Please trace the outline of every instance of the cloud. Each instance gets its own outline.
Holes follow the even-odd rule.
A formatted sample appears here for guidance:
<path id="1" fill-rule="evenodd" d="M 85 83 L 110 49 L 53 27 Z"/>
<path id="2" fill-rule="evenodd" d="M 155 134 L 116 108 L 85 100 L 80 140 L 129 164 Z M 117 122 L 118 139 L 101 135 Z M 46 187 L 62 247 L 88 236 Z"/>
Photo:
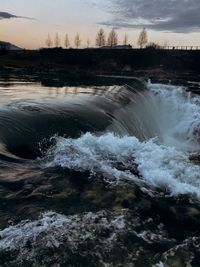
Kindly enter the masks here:
<path id="1" fill-rule="evenodd" d="M 11 14 L 6 12 L 0 12 L 0 19 L 4 19 L 17 18 L 17 16 Z"/>
<path id="2" fill-rule="evenodd" d="M 18 16 L 14 15 L 7 12 L 1 12 L 0 10 L 0 20 L 3 19 L 7 19 L 20 18 L 29 19 L 33 19 L 33 18 Z"/>
<path id="3" fill-rule="evenodd" d="M 100 22 L 99 24 L 113 27 L 118 28 L 139 28 L 144 27 L 156 30 L 176 32 L 187 32 L 200 31 L 200 0 L 111 0 L 111 9 L 113 16 L 112 21 Z"/>

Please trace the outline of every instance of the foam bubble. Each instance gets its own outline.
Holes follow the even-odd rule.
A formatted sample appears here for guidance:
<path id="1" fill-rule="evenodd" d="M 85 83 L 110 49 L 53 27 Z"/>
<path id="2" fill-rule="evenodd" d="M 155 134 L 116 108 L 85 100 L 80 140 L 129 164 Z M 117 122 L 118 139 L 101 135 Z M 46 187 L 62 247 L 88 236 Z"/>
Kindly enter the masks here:
<path id="1" fill-rule="evenodd" d="M 155 188 L 160 188 L 165 192 L 169 192 L 173 195 L 184 194 L 192 194 L 200 198 L 200 166 L 194 165 L 189 159 L 189 152 L 194 151 L 200 151 L 200 146 L 198 138 L 200 127 L 200 99 L 186 92 L 183 87 L 148 83 L 147 87 L 150 89 L 148 94 L 145 93 L 146 98 L 142 105 L 148 105 L 147 114 L 142 113 L 140 120 L 145 117 L 146 121 L 153 121 L 153 128 L 160 128 L 154 131 L 158 135 L 146 141 L 142 141 L 134 136 L 123 135 L 119 137 L 119 131 L 102 134 L 100 137 L 89 132 L 77 139 L 68 139 L 60 137 L 56 137 L 56 144 L 47 152 L 45 166 L 50 167 L 58 166 L 83 172 L 88 171 L 94 176 L 101 176 L 109 183 L 114 184 L 128 179 L 138 183 L 143 182 Z M 127 120 L 132 114 L 130 108 L 136 105 L 137 115 L 141 103 L 136 104 L 133 100 L 129 106 L 128 112 L 123 115 L 126 124 L 131 123 L 136 120 Z M 144 97 L 138 97 L 138 101 L 144 100 Z M 143 127 L 139 131 L 148 130 Z M 144 125 L 149 127 L 149 123 L 144 123 Z M 109 130 L 117 129 L 118 127 L 111 128 Z M 114 116 L 120 116 L 116 112 Z"/>
<path id="2" fill-rule="evenodd" d="M 18 249 L 23 250 L 24 252 L 28 251 L 27 242 L 31 240 L 32 246 L 38 246 L 37 239 L 39 238 L 44 247 L 53 248 L 59 247 L 62 243 L 64 235 L 65 236 L 70 247 L 73 249 L 77 248 L 78 244 L 85 242 L 88 239 L 94 239 L 94 229 L 99 227 L 103 229 L 112 228 L 119 231 L 124 229 L 125 225 L 123 213 L 119 215 L 113 216 L 111 220 L 108 220 L 102 212 L 96 213 L 89 212 L 84 214 L 79 215 L 71 215 L 67 216 L 53 212 L 45 212 L 38 220 L 32 221 L 22 221 L 20 224 L 6 228 L 0 232 L 0 251 L 5 250 L 11 251 Z M 97 221 L 95 226 L 94 221 Z"/>
<path id="3" fill-rule="evenodd" d="M 153 84 L 149 83 L 148 87 L 153 94 L 153 101 L 152 105 L 154 105 L 154 115 L 156 118 L 158 127 L 161 134 L 160 139 L 162 143 L 166 145 L 173 146 L 180 150 L 191 151 L 195 151 L 200 150 L 200 98 L 196 96 L 192 96 L 192 93 L 186 92 L 184 88 L 180 86 L 176 86 L 159 84 Z"/>
<path id="4" fill-rule="evenodd" d="M 46 160 L 45 167 L 54 167 L 58 166 L 83 172 L 88 170 L 93 175 L 100 175 L 104 177 L 104 179 L 112 184 L 128 179 L 138 182 L 140 177 L 133 174 L 134 173 L 136 166 L 141 176 L 140 180 L 151 186 L 160 188 L 164 190 L 170 191 L 172 195 L 183 194 L 194 194 L 200 198 L 200 166 L 194 165 L 189 159 L 189 154 L 185 152 L 176 150 L 177 148 L 161 145 L 154 139 L 145 142 L 141 142 L 135 137 L 127 136 L 121 137 L 117 136 L 112 133 L 105 134 L 99 137 L 89 133 L 88 133 L 77 139 L 67 139 L 59 137 L 56 140 L 56 145 L 51 148 L 48 152 L 45 159 Z"/>

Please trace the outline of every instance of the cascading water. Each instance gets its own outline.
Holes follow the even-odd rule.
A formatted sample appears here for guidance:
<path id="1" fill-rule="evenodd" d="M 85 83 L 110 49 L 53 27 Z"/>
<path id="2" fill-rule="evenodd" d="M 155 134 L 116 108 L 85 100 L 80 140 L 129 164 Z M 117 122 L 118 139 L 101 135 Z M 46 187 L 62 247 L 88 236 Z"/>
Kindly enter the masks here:
<path id="1" fill-rule="evenodd" d="M 169 86 L 158 84 L 148 84 L 149 91 L 135 92 L 131 95 L 130 103 L 126 106 L 116 110 L 113 114 L 113 122 L 106 128 L 105 133 L 95 134 L 88 133 L 77 139 L 68 139 L 60 137 L 56 138 L 56 145 L 49 149 L 46 156 L 46 166 L 49 167 L 61 166 L 63 168 L 73 169 L 77 171 L 89 171 L 93 176 L 100 175 L 111 183 L 116 183 L 125 179 L 133 180 L 139 182 L 139 178 L 132 174 L 137 165 L 138 172 L 142 176 L 141 181 L 145 182 L 149 185 L 166 190 L 174 195 L 191 193 L 200 198 L 200 167 L 192 163 L 189 159 L 190 153 L 200 151 L 199 135 L 200 125 L 200 103 L 198 97 L 193 97 L 181 87 Z"/>
<path id="2" fill-rule="evenodd" d="M 25 83 L 0 85 L 0 197 L 1 201 L 0 210 L 1 219 L 0 224 L 0 266 L 55 266 L 77 266 L 81 267 L 106 266 L 110 267 L 119 266 L 171 267 L 173 260 L 181 262 L 181 267 L 194 266 L 200 257 L 200 204 L 200 165 L 198 160 L 200 152 L 200 97 L 192 95 L 182 87 L 149 83 L 144 86 L 139 80 L 133 80 L 132 84 L 123 86 L 47 88 L 35 83 L 31 84 Z"/>
<path id="3" fill-rule="evenodd" d="M 154 116 L 156 117 L 158 127 L 159 127 L 161 135 L 160 137 L 163 143 L 168 146 L 174 146 L 177 150 L 194 151 L 199 151 L 200 149 L 200 101 L 199 97 L 192 96 L 191 93 L 186 92 L 182 87 L 162 85 L 160 84 L 149 84 L 148 87 L 153 94 L 153 98 L 155 110 Z"/>

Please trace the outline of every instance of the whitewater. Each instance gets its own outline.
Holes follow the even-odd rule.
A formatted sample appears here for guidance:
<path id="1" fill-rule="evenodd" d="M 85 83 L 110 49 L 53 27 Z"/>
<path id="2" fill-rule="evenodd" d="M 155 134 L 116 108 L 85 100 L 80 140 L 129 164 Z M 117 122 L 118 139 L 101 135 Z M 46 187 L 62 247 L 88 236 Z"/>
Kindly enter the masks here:
<path id="1" fill-rule="evenodd" d="M 45 167 L 54 167 L 58 166 L 83 172 L 89 171 L 92 177 L 100 176 L 112 185 L 126 180 L 131 180 L 144 186 L 149 186 L 162 189 L 165 194 L 176 196 L 183 194 L 187 194 L 199 198 L 200 196 L 200 166 L 193 163 L 190 159 L 191 155 L 199 154 L 200 150 L 200 100 L 198 96 L 193 96 L 182 87 L 158 84 L 152 84 L 149 82 L 147 86 L 149 91 L 145 100 L 148 105 L 139 107 L 143 117 L 147 121 L 141 126 L 140 131 L 146 131 L 145 126 L 151 127 L 153 125 L 156 135 L 152 138 L 140 141 L 136 136 L 126 135 L 122 135 L 125 131 L 121 122 L 118 122 L 118 127 L 113 126 L 109 126 L 105 133 L 97 134 L 87 133 L 76 139 L 59 137 L 53 137 L 56 144 L 48 150 L 45 160 Z M 128 107 L 129 113 L 122 117 L 122 121 L 128 117 L 128 123 L 134 122 L 131 117 L 136 115 L 131 112 L 131 106 L 139 105 L 134 100 Z M 143 107 L 146 113 L 144 115 Z"/>
<path id="2" fill-rule="evenodd" d="M 128 85 L 67 87 L 46 87 L 38 83 L 0 82 L 0 208 L 0 266 L 34 266 L 109 267 L 164 267 L 178 266 L 199 267 L 200 251 L 200 103 L 200 97 L 187 91 L 187 87 L 162 84 L 144 83 L 137 79 L 132 79 Z"/>

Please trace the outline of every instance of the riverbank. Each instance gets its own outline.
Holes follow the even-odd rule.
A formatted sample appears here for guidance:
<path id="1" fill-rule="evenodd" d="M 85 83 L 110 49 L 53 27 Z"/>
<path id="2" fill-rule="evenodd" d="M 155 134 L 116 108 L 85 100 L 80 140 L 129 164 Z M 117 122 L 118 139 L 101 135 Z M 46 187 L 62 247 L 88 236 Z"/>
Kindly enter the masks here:
<path id="1" fill-rule="evenodd" d="M 145 49 L 115 50 L 109 49 L 105 50 L 95 49 L 59 49 L 44 49 L 36 51 L 25 50 L 19 51 L 0 51 L 0 76 L 1 80 L 20 80 L 40 82 L 45 86 L 89 85 L 94 85 L 111 84 L 115 83 L 120 85 L 124 83 L 124 77 L 127 83 L 131 77 L 141 78 L 145 80 L 151 79 L 154 82 L 178 85 L 183 85 L 189 87 L 192 92 L 199 93 L 200 69 L 200 50 L 177 50 Z"/>

